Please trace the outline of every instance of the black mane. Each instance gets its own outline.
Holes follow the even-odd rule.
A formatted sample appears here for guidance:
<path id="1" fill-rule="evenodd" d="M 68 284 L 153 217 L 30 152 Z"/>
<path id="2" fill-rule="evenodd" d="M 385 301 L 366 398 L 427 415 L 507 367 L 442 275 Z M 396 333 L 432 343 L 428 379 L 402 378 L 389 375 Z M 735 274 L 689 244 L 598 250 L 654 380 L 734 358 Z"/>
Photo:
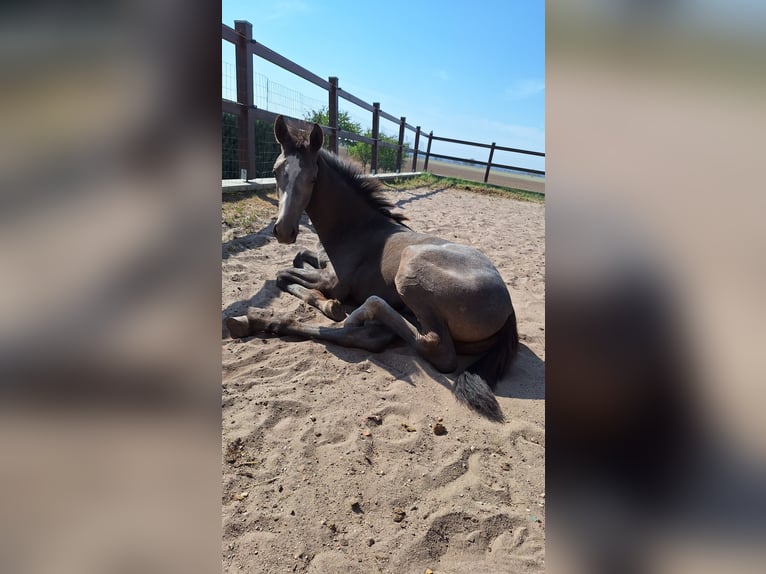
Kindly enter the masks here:
<path id="1" fill-rule="evenodd" d="M 383 196 L 380 183 L 376 178 L 365 177 L 357 166 L 322 148 L 320 152 L 320 157 L 328 166 L 336 172 L 374 208 L 382 214 L 396 222 L 404 225 L 407 218 L 402 214 L 390 212 L 395 206 Z"/>

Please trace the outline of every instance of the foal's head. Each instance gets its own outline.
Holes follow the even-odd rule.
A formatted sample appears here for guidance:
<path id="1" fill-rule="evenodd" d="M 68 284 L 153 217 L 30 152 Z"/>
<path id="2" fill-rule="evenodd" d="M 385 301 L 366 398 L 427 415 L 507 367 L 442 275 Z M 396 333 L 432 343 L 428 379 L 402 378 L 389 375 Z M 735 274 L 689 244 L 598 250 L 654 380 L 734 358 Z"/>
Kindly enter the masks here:
<path id="1" fill-rule="evenodd" d="M 280 243 L 294 243 L 297 237 L 299 220 L 309 203 L 317 176 L 317 158 L 323 143 L 323 133 L 321 127 L 315 123 L 308 138 L 297 136 L 290 131 L 282 115 L 275 120 L 274 130 L 276 138 L 283 150 L 274 164 L 274 170 L 279 200 L 278 216 L 272 232 Z"/>

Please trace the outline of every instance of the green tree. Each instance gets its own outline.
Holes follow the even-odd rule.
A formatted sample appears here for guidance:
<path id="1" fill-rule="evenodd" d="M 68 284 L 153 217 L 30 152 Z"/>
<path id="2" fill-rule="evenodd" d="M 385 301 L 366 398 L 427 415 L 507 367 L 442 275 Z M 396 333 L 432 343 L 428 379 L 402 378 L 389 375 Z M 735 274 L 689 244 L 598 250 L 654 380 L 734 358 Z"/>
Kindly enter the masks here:
<path id="1" fill-rule="evenodd" d="M 366 170 L 371 160 L 371 153 L 372 149 L 371 145 L 363 142 L 354 141 L 346 146 L 348 155 L 361 163 L 364 169 Z M 371 130 L 368 129 L 364 135 L 367 137 L 371 137 Z"/>
<path id="2" fill-rule="evenodd" d="M 367 169 L 371 161 L 372 145 L 347 138 L 339 138 L 339 144 L 346 148 L 348 155 L 362 164 L 363 168 Z M 396 172 L 396 165 L 397 149 L 378 146 L 378 172 Z M 362 129 L 360 124 L 350 119 L 348 112 L 338 112 L 338 127 L 342 130 L 372 138 L 372 131 L 368 128 L 362 135 Z M 327 105 L 317 110 L 313 110 L 305 114 L 305 120 L 323 125 L 329 125 L 329 111 Z M 398 139 L 380 133 L 379 140 L 398 145 Z M 403 165 L 408 154 L 409 143 L 405 141 L 402 158 Z M 325 146 L 328 146 L 328 135 L 325 135 Z"/>
<path id="3" fill-rule="evenodd" d="M 378 153 L 377 172 L 395 172 L 398 149 L 378 145 Z M 372 145 L 362 142 L 354 142 L 347 147 L 348 154 L 361 163 L 366 170 L 371 160 Z M 379 134 L 379 140 L 393 144 L 398 146 L 398 138 L 394 138 L 383 134 Z M 404 164 L 407 155 L 406 151 L 409 147 L 409 143 L 405 141 L 402 156 L 402 164 Z M 367 137 L 372 137 L 372 130 L 368 129 L 364 134 Z"/>
<path id="4" fill-rule="evenodd" d="M 396 172 L 396 163 L 398 151 L 398 148 L 391 148 L 382 146 L 378 146 L 378 172 Z M 398 138 L 391 137 L 384 134 L 380 134 L 378 139 L 398 146 Z M 405 154 L 403 149 L 402 158 L 402 163 L 404 163 Z M 408 143 L 404 142 L 403 148 L 409 147 Z"/>
<path id="5" fill-rule="evenodd" d="M 348 112 L 338 111 L 338 125 L 339 129 L 356 134 L 361 134 L 362 130 L 361 125 L 353 121 L 349 116 Z M 329 110 L 327 106 L 323 106 L 321 109 L 308 112 L 304 116 L 307 121 L 325 126 L 329 125 Z M 346 138 L 339 138 L 339 145 L 348 146 L 354 141 Z M 329 135 L 325 134 L 324 146 L 328 146 Z"/>

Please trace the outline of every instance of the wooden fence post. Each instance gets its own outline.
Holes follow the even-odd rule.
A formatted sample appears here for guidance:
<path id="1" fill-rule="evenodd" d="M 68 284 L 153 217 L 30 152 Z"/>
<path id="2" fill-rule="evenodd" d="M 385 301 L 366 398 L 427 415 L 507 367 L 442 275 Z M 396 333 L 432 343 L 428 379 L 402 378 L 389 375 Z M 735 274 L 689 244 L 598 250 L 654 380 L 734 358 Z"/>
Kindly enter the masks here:
<path id="1" fill-rule="evenodd" d="M 492 142 L 490 150 L 489 157 L 484 177 L 484 183 L 487 183 L 489 175 L 496 144 L 495 142 Z"/>
<path id="2" fill-rule="evenodd" d="M 406 117 L 401 117 L 400 122 L 398 145 L 397 157 L 396 166 L 396 174 L 401 172 L 403 149 L 405 131 Z"/>
<path id="3" fill-rule="evenodd" d="M 255 153 L 255 131 L 254 121 L 249 112 L 250 108 L 254 105 L 253 90 L 253 56 L 250 45 L 252 38 L 252 23 L 238 19 L 235 23 L 235 30 L 240 34 L 235 49 L 237 93 L 237 102 L 244 105 L 238 119 L 238 152 L 240 170 L 247 170 L 247 179 L 256 178 Z"/>
<path id="4" fill-rule="evenodd" d="M 371 156 L 371 174 L 377 174 L 378 154 L 379 123 L 380 103 L 378 102 L 374 102 L 373 105 L 372 130 L 372 137 L 374 141 L 372 145 Z"/>
<path id="5" fill-rule="evenodd" d="M 329 115 L 329 126 L 332 128 L 329 137 L 329 150 L 337 155 L 338 151 L 338 82 L 338 77 L 329 77 L 330 88 L 328 92 L 329 96 L 328 117 Z"/>
<path id="6" fill-rule="evenodd" d="M 433 130 L 429 134 L 425 160 L 424 165 L 424 171 L 428 172 L 428 165 L 431 147 L 433 134 Z"/>
<path id="7" fill-rule="evenodd" d="M 412 172 L 416 172 L 417 170 L 418 149 L 419 143 L 420 133 L 421 127 L 416 125 L 416 132 L 414 146 L 413 157 L 412 168 Z"/>

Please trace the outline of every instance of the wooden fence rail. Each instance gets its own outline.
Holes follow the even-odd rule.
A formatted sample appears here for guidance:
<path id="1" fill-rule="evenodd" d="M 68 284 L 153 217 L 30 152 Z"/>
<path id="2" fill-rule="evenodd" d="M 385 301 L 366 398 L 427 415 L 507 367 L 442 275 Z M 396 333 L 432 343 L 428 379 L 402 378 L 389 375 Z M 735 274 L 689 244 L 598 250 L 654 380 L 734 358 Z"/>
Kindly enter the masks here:
<path id="1" fill-rule="evenodd" d="M 378 173 L 378 148 L 383 147 L 396 149 L 396 173 L 401 171 L 405 146 L 405 134 L 407 130 L 415 133 L 414 147 L 408 150 L 412 155 L 412 172 L 417 171 L 419 154 L 425 156 L 423 170 L 428 172 L 428 164 L 431 157 L 485 166 L 484 182 L 487 182 L 491 167 L 509 169 L 532 174 L 545 175 L 544 171 L 493 162 L 494 151 L 498 150 L 541 157 L 545 157 L 545 153 L 514 148 L 444 137 L 434 136 L 432 131 L 427 134 L 428 140 L 426 152 L 419 150 L 421 127 L 408 124 L 405 116 L 397 117 L 381 109 L 379 102 L 370 104 L 341 88 L 337 77 L 331 76 L 326 80 L 254 40 L 252 36 L 252 23 L 238 19 L 233 29 L 226 25 L 221 24 L 221 38 L 235 45 L 237 103 L 222 98 L 222 111 L 238 117 L 239 167 L 250 175 L 256 173 L 255 160 L 255 121 L 273 122 L 279 114 L 258 108 L 254 104 L 253 73 L 253 55 L 257 56 L 278 66 L 327 91 L 328 95 L 328 126 L 321 126 L 328 136 L 330 150 L 337 154 L 339 138 L 371 144 L 372 151 L 370 165 L 372 173 Z M 340 97 L 372 114 L 372 138 L 340 129 L 338 125 L 338 105 Z M 483 161 L 433 153 L 431 147 L 433 140 L 490 149 L 488 160 Z M 379 127 L 380 117 L 399 125 L 398 139 L 396 144 L 381 139 Z"/>

